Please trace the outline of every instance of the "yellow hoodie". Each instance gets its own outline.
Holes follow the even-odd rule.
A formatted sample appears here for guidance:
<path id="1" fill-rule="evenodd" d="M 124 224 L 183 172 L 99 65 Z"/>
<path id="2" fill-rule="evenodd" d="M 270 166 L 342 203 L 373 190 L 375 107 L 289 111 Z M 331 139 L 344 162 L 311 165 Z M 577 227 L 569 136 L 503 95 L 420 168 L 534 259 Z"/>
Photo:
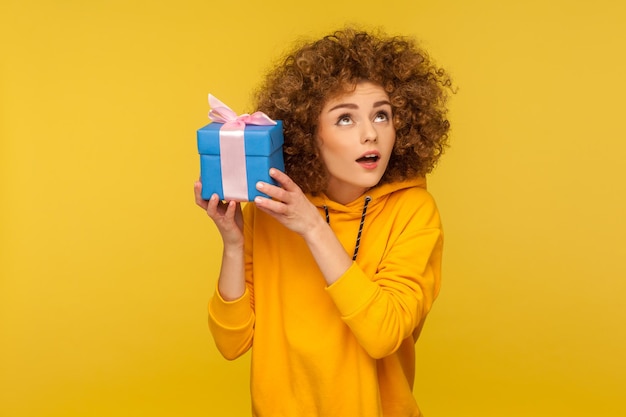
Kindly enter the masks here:
<path id="1" fill-rule="evenodd" d="M 426 317 L 439 291 L 443 237 L 438 210 L 422 179 L 377 186 L 352 203 L 342 205 L 320 196 L 308 196 L 323 217 L 327 207 L 329 223 L 348 254 L 353 253 L 362 217 L 364 217 L 359 251 L 355 262 L 336 283 L 327 286 L 303 239 L 248 203 L 244 209 L 246 271 L 247 291 L 240 299 L 226 303 L 216 291 L 209 304 L 209 325 L 218 349 L 228 359 L 235 359 L 252 347 L 251 384 L 253 416 L 286 417 L 314 416 L 331 417 L 412 417 L 421 415 L 412 392 L 415 367 L 414 346 Z M 365 196 L 371 197 L 364 216 Z"/>

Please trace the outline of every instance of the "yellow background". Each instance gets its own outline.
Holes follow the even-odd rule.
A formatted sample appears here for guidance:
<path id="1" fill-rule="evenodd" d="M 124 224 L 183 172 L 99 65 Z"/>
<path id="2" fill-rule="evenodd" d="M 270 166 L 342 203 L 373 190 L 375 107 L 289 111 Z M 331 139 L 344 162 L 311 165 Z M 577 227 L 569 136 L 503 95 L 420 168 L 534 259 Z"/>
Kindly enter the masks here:
<path id="1" fill-rule="evenodd" d="M 206 306 L 219 265 L 220 241 L 212 224 L 193 203 L 192 183 L 199 173 L 194 131 L 207 123 L 209 91 L 238 111 L 250 111 L 250 94 L 273 61 L 298 36 L 316 36 L 351 22 L 420 37 L 437 61 L 449 69 L 459 89 L 451 102 L 452 146 L 429 181 L 445 221 L 446 245 L 443 289 L 417 348 L 419 358 L 416 396 L 426 416 L 626 416 L 623 394 L 626 387 L 626 221 L 626 130 L 624 126 L 626 10 L 621 0 L 504 2 L 500 0 L 452 1 L 262 1 L 3 0 L 0 6 L 0 232 L 1 315 L 0 406 L 1 416 L 249 416 L 248 357 L 230 363 L 219 357 L 206 326 Z"/>

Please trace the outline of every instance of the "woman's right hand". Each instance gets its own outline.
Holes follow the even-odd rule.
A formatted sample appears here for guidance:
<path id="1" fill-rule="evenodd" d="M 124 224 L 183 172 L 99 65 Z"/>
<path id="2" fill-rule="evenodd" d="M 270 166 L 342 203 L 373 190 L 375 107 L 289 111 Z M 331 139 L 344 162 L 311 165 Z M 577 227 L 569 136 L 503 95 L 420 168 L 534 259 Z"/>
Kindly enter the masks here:
<path id="1" fill-rule="evenodd" d="M 197 205 L 206 211 L 208 215 L 215 223 L 220 233 L 225 246 L 243 246 L 244 237 L 243 236 L 243 218 L 240 203 L 234 201 L 222 202 L 217 194 L 213 194 L 209 200 L 203 199 L 201 195 L 202 187 L 201 181 L 196 181 L 194 185 L 195 199 Z"/>

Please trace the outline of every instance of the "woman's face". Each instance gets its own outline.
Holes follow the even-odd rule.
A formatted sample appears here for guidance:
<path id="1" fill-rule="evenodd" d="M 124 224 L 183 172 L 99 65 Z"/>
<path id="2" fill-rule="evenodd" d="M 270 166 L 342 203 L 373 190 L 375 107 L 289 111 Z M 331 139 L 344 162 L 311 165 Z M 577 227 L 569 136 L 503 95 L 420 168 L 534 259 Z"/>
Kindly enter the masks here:
<path id="1" fill-rule="evenodd" d="M 396 135 L 392 120 L 392 110 L 388 95 L 379 85 L 368 82 L 357 83 L 355 90 L 332 98 L 323 106 L 319 119 L 317 137 L 320 153 L 329 175 L 329 181 L 325 193 L 331 199 L 343 204 L 353 201 L 379 182 L 387 167 L 395 141 Z"/>

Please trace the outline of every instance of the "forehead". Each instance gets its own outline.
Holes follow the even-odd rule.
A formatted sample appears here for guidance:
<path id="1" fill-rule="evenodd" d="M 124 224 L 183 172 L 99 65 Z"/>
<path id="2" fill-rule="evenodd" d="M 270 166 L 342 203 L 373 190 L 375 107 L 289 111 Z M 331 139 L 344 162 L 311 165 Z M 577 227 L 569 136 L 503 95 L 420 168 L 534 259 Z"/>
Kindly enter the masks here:
<path id="1" fill-rule="evenodd" d="M 343 102 L 360 101 L 372 101 L 372 102 L 389 99 L 387 92 L 378 84 L 367 81 L 363 81 L 349 85 L 345 85 L 338 91 L 328 96 L 324 103 L 323 108 L 327 108 Z"/>

